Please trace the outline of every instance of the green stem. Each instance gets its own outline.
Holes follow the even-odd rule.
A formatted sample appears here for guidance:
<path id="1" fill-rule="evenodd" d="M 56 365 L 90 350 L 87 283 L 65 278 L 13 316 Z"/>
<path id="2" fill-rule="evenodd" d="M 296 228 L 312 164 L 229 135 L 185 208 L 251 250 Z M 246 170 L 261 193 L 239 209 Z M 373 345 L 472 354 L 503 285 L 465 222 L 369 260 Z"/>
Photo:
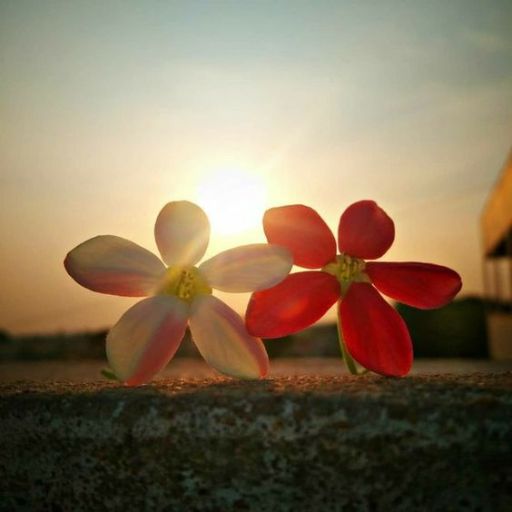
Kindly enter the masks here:
<path id="1" fill-rule="evenodd" d="M 341 323 L 340 312 L 338 307 L 337 318 L 337 322 L 338 336 L 342 357 L 344 361 L 347 368 L 352 375 L 358 375 L 359 373 L 355 362 L 350 354 L 346 348 L 342 332 Z"/>

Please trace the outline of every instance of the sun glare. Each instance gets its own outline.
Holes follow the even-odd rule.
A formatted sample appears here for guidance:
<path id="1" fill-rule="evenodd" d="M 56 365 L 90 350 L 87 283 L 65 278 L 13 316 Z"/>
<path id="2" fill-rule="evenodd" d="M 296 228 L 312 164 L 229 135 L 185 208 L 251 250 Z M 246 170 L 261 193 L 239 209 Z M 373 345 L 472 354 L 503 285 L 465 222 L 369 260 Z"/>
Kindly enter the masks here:
<path id="1" fill-rule="evenodd" d="M 210 219 L 214 232 L 226 235 L 232 235 L 241 233 L 260 225 L 265 208 L 266 196 L 266 189 L 263 179 L 256 175 L 240 169 L 220 169 L 212 172 L 204 179 L 198 188 L 198 202 L 204 208 Z"/>

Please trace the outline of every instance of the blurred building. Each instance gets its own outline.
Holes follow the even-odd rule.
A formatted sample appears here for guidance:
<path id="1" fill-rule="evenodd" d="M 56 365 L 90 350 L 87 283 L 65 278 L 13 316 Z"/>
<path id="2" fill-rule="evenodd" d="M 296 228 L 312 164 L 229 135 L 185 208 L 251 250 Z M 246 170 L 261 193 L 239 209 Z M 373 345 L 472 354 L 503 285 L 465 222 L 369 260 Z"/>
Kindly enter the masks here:
<path id="1" fill-rule="evenodd" d="M 482 213 L 481 224 L 483 247 L 483 262 L 484 290 L 487 306 L 487 318 L 489 347 L 491 356 L 498 359 L 512 359 L 512 151 L 504 166 L 496 184 L 490 194 Z"/>

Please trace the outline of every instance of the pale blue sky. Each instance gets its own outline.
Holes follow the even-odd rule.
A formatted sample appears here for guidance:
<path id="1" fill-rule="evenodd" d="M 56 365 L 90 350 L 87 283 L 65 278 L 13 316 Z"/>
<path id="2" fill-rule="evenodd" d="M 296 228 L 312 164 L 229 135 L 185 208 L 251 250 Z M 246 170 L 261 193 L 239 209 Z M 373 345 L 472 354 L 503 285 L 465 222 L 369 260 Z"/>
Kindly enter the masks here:
<path id="1" fill-rule="evenodd" d="M 512 3 L 508 1 L 306 2 L 296 1 L 250 2 L 0 1 L 0 228 L 2 232 L 2 289 L 0 293 L 0 325 L 14 331 L 69 329 L 111 324 L 131 300 L 103 297 L 79 288 L 62 270 L 62 257 L 79 242 L 100 233 L 118 234 L 153 249 L 152 226 L 160 207 L 171 199 L 195 199 L 198 186 L 215 168 L 234 165 L 258 174 L 268 186 L 267 204 L 304 203 L 316 208 L 335 230 L 339 214 L 353 200 L 374 197 L 396 220 L 397 240 L 387 259 L 423 260 L 451 265 L 463 274 L 466 294 L 481 291 L 478 216 L 512 144 Z M 255 228 L 235 238 L 213 235 L 211 254 L 234 244 L 262 240 L 261 230 Z M 242 312 L 244 300 L 232 303 Z"/>

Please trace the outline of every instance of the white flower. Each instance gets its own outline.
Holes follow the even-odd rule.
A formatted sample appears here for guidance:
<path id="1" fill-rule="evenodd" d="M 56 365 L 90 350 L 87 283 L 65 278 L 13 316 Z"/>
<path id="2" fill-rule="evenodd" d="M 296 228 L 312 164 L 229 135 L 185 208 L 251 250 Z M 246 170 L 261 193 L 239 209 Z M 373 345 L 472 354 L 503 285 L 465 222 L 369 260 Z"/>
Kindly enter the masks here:
<path id="1" fill-rule="evenodd" d="M 243 321 L 230 307 L 212 295 L 212 288 L 229 292 L 250 292 L 272 287 L 286 277 L 292 267 L 292 257 L 286 249 L 276 245 L 256 244 L 241 246 L 221 253 L 197 266 L 208 246 L 210 229 L 208 218 L 201 208 L 188 201 L 169 202 L 158 215 L 155 226 L 155 239 L 162 258 L 168 267 L 154 254 L 130 241 L 111 235 L 98 236 L 81 244 L 68 253 L 64 262 L 67 272 L 82 286 L 97 292 L 125 296 L 150 296 L 131 307 L 112 328 L 107 337 L 106 350 L 108 360 L 117 377 L 129 385 L 135 385 L 147 382 L 167 364 L 177 351 L 188 324 L 194 341 L 205 360 L 221 373 L 240 378 L 256 378 L 265 376 L 268 371 L 268 358 L 262 341 L 248 334 Z"/>

